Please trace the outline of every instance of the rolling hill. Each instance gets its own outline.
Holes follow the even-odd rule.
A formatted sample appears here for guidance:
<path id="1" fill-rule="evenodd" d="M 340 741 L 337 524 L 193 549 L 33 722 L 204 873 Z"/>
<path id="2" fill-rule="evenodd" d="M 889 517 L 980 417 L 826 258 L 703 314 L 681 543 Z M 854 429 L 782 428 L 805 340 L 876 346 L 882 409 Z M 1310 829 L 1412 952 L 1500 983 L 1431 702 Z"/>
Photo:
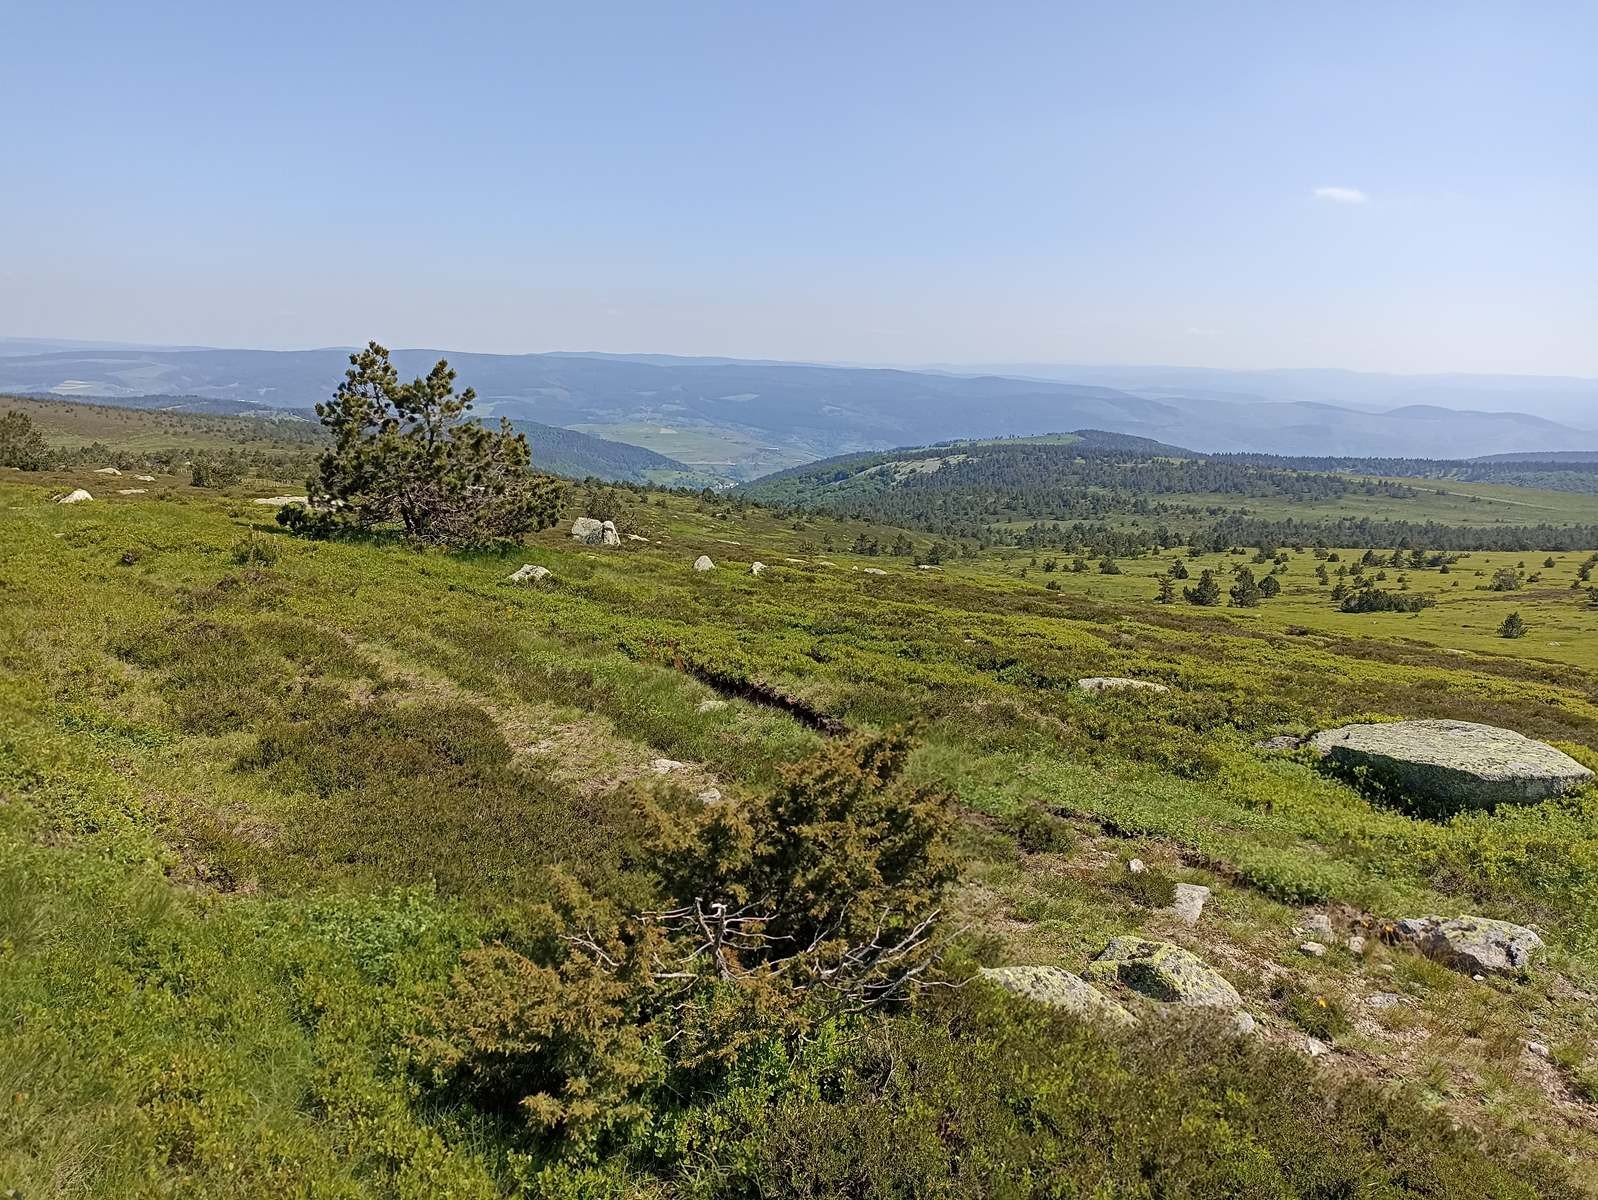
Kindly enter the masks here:
<path id="1" fill-rule="evenodd" d="M 480 396 L 480 412 L 568 428 L 649 448 L 697 471 L 745 479 L 836 454 L 954 438 L 1036 434 L 1064 428 L 1097 428 L 1215 451 L 1462 458 L 1506 451 L 1551 451 L 1598 443 L 1598 435 L 1525 413 L 1467 411 L 1412 401 L 1384 409 L 1160 383 L 1157 376 L 1133 376 L 1139 390 L 1105 385 L 1088 368 L 1080 381 L 731 360 L 581 354 L 485 355 L 412 348 L 392 355 L 401 372 L 421 373 L 444 355 Z M 158 350 L 88 349 L 0 357 L 0 390 L 123 401 L 159 393 L 303 410 L 330 392 L 346 366 L 347 351 Z"/>

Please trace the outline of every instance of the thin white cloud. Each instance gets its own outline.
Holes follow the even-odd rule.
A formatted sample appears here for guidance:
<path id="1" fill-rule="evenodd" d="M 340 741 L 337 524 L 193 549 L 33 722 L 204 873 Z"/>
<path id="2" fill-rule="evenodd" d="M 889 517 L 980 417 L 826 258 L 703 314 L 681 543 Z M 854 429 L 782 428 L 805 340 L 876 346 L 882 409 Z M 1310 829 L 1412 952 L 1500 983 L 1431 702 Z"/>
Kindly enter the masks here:
<path id="1" fill-rule="evenodd" d="M 1369 202 L 1369 196 L 1361 189 L 1337 186 L 1322 186 L 1313 189 L 1313 194 L 1316 198 L 1340 204 L 1353 205 L 1363 205 Z"/>

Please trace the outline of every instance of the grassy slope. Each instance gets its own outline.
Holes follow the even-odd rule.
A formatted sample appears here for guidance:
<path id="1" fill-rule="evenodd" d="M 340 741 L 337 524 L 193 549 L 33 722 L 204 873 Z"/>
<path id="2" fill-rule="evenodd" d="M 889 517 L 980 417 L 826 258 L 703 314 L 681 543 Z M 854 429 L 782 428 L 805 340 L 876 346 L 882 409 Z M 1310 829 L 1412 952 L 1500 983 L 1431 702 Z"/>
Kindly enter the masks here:
<path id="1" fill-rule="evenodd" d="M 268 510 L 176 486 L 60 509 L 47 496 L 95 476 L 42 478 L 0 477 L 3 625 L 0 998 L 24 1019 L 5 1034 L 0 1184 L 38 1194 L 141 1194 L 149 1171 L 181 1190 L 269 1194 L 311 1180 L 327 1194 L 490 1194 L 507 1176 L 481 1135 L 424 1120 L 394 1078 L 407 1021 L 443 987 L 457 950 L 489 934 L 497 906 L 538 897 L 544 863 L 557 862 L 624 896 L 625 791 L 659 755 L 688 763 L 683 787 L 755 788 L 818 741 L 784 714 L 744 702 L 701 713 L 711 691 L 669 663 L 764 679 L 860 727 L 919 718 L 926 736 L 916 771 L 955 786 L 970 812 L 961 909 L 998 937 L 993 956 L 1081 967 L 1111 935 L 1138 929 L 1190 943 L 1231 975 L 1274 1039 L 1295 1039 L 1282 988 L 1329 996 L 1356 1015 L 1333 1066 L 1411 1083 L 1461 1116 L 1593 1162 L 1598 1120 L 1576 1089 L 1598 1032 L 1587 997 L 1598 985 L 1598 814 L 1590 800 L 1431 824 L 1383 810 L 1300 764 L 1251 751 L 1256 736 L 1372 712 L 1490 719 L 1558 740 L 1591 759 L 1598 742 L 1598 615 L 1578 610 L 1566 578 L 1581 556 L 1563 555 L 1545 590 L 1515 595 L 1534 635 L 1513 646 L 1489 635 L 1506 600 L 1470 589 L 1486 554 L 1462 563 L 1459 594 L 1418 617 L 1336 615 L 1316 592 L 1309 555 L 1294 559 L 1281 600 L 1249 613 L 1152 605 L 1154 561 L 1126 562 L 1124 576 L 1044 574 L 1023 555 L 995 554 L 930 571 L 805 548 L 823 537 L 847 546 L 865 526 L 824 520 L 797 531 L 756 511 L 723 519 L 687 500 L 633 508 L 622 523 L 648 539 L 602 555 L 550 531 L 514 555 L 419 556 L 402 548 L 298 543 L 275 532 Z M 1466 909 L 1541 923 L 1556 970 L 1529 985 L 1473 982 L 1396 951 L 1304 960 L 1293 929 L 1307 901 L 1394 915 Z M 1197 931 L 1139 907 L 1116 888 L 1120 858 L 1134 853 L 1218 892 Z M 1035 802 L 1069 813 L 1082 840 L 1068 853 L 1023 854 L 1005 822 Z M 1175 685 L 1171 700 L 1088 700 L 1068 688 L 1087 674 L 1141 675 Z M 339 719 L 268 769 L 257 760 L 262 735 L 326 711 Z M 550 566 L 559 584 L 529 591 L 501 582 L 523 560 Z M 1566 1073 L 1522 1053 L 1528 1037 L 1555 1044 Z M 1405 997 L 1392 1011 L 1364 1007 L 1375 991 Z M 707 576 L 688 569 L 700 552 L 721 564 Z M 450 745 L 431 747 L 428 730 L 460 730 Z"/>

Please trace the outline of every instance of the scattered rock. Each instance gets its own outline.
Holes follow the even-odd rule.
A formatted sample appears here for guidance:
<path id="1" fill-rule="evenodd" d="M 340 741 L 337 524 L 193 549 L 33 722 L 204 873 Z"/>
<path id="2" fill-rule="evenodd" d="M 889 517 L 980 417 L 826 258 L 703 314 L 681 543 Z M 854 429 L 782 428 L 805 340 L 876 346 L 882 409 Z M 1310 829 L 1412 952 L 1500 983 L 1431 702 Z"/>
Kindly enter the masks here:
<path id="1" fill-rule="evenodd" d="M 61 504 L 75 504 L 90 501 L 94 498 L 87 490 L 80 488 L 53 498 L 55 502 Z"/>
<path id="2" fill-rule="evenodd" d="M 702 555 L 697 558 L 693 564 L 693 569 L 698 572 L 703 572 L 712 570 L 715 566 L 714 562 L 706 555 Z"/>
<path id="3" fill-rule="evenodd" d="M 1326 1043 L 1312 1036 L 1307 1036 L 1305 1048 L 1307 1054 L 1314 1059 L 1331 1053 L 1331 1047 Z"/>
<path id="4" fill-rule="evenodd" d="M 1355 935 L 1348 938 L 1347 947 L 1350 952 L 1355 955 L 1360 955 L 1364 953 L 1366 946 L 1366 939 L 1360 935 Z"/>
<path id="5" fill-rule="evenodd" d="M 1179 919 L 1189 926 L 1197 925 L 1212 890 L 1205 886 L 1188 883 L 1176 883 L 1175 888 L 1175 897 L 1172 908 Z"/>
<path id="6" fill-rule="evenodd" d="M 722 795 L 718 788 L 711 787 L 699 792 L 697 798 L 701 803 L 708 804 L 720 803 Z"/>
<path id="7" fill-rule="evenodd" d="M 97 469 L 95 473 L 112 476 L 118 476 L 122 473 L 118 468 L 108 467 Z"/>
<path id="8" fill-rule="evenodd" d="M 639 542 L 648 542 L 647 538 L 640 535 L 629 533 L 631 534 L 626 535 L 628 541 Z"/>
<path id="9" fill-rule="evenodd" d="M 308 496 L 281 495 L 254 499 L 253 503 L 260 505 L 282 506 L 288 504 L 294 504 L 309 505 Z"/>
<path id="10" fill-rule="evenodd" d="M 1133 858 L 1128 863 L 1128 872 L 1135 874 L 1140 874 L 1146 872 L 1148 868 L 1140 858 Z"/>
<path id="11" fill-rule="evenodd" d="M 1242 998 L 1228 981 L 1194 954 L 1171 943 L 1146 940 L 1135 936 L 1123 936 L 1113 939 L 1097 959 L 1086 968 L 1083 976 L 1090 981 L 1117 981 L 1129 988 L 1158 1000 L 1188 1006 L 1221 1009 L 1233 1015 L 1239 1030 L 1251 1032 L 1255 1022 L 1242 1008 Z"/>
<path id="12" fill-rule="evenodd" d="M 600 544 L 613 547 L 620 545 L 620 537 L 613 521 L 607 520 L 602 522 Z"/>
<path id="13" fill-rule="evenodd" d="M 935 565 L 927 564 L 918 565 L 918 570 L 929 571 L 934 571 L 941 570 L 941 568 Z"/>
<path id="14" fill-rule="evenodd" d="M 1126 1009 L 1079 977 L 1058 967 L 1046 966 L 1010 966 L 981 969 L 980 975 L 1012 993 L 1055 1007 L 1064 1009 L 1084 1018 L 1124 1027 L 1133 1025 L 1136 1021 Z"/>
<path id="15" fill-rule="evenodd" d="M 1551 1056 L 1550 1048 L 1546 1043 L 1539 1041 L 1529 1041 L 1526 1045 L 1527 1051 L 1538 1057 L 1546 1059 Z"/>
<path id="16" fill-rule="evenodd" d="M 698 705 L 696 711 L 701 714 L 719 710 L 728 707 L 728 701 L 712 698 L 708 698 L 701 701 Z"/>
<path id="17" fill-rule="evenodd" d="M 1329 917 L 1324 914 L 1317 913 L 1309 916 L 1306 920 L 1305 925 L 1309 933 L 1324 942 L 1331 942 L 1334 938 L 1334 931 Z"/>
<path id="18" fill-rule="evenodd" d="M 1415 796 L 1434 802 L 1449 811 L 1471 808 L 1491 808 L 1497 804 L 1533 802 L 1568 792 L 1592 780 L 1593 773 L 1563 752 L 1510 730 L 1482 724 L 1451 720 L 1417 720 L 1386 723 L 1350 725 L 1317 733 L 1310 742 L 1317 751 L 1338 765 L 1365 770 Z"/>
<path id="19" fill-rule="evenodd" d="M 1278 752 L 1294 750 L 1301 746 L 1304 742 L 1299 737 L 1291 735 L 1278 735 L 1254 742 L 1254 748 L 1261 751 Z"/>
<path id="20" fill-rule="evenodd" d="M 750 566 L 750 574 L 754 576 L 758 576 L 766 570 L 766 564 L 759 561 L 753 561 Z"/>
<path id="21" fill-rule="evenodd" d="M 655 758 L 651 764 L 652 770 L 657 774 L 665 775 L 684 768 L 686 764 L 666 758 Z"/>
<path id="22" fill-rule="evenodd" d="M 515 583 L 540 582 L 551 575 L 550 570 L 540 565 L 530 564 L 524 564 L 508 577 L 508 582 Z"/>
<path id="23" fill-rule="evenodd" d="M 146 494 L 148 489 L 140 488 L 126 488 L 122 489 L 117 489 L 117 494 L 126 496 L 133 495 Z"/>
<path id="24" fill-rule="evenodd" d="M 802 564 L 804 560 L 796 558 L 788 557 L 784 561 L 790 564 Z"/>
<path id="25" fill-rule="evenodd" d="M 1076 686 L 1079 690 L 1096 693 L 1108 691 L 1140 690 L 1158 693 L 1166 693 L 1171 689 L 1166 685 L 1149 681 L 1115 677 L 1088 677 L 1077 680 Z"/>
<path id="26" fill-rule="evenodd" d="M 888 574 L 886 570 L 874 567 L 863 568 L 863 573 L 880 576 L 884 576 Z"/>
<path id="27" fill-rule="evenodd" d="M 1298 948 L 1300 952 L 1313 957 L 1321 957 L 1325 955 L 1327 948 L 1324 943 L 1313 941 L 1308 941 L 1301 944 Z"/>
<path id="28" fill-rule="evenodd" d="M 1400 920 L 1391 929 L 1395 939 L 1412 943 L 1424 954 L 1463 972 L 1478 975 L 1516 976 L 1528 969 L 1536 953 L 1543 945 L 1541 938 L 1531 929 L 1505 921 L 1479 917 L 1463 916 L 1447 920 L 1433 916 Z"/>
<path id="29" fill-rule="evenodd" d="M 573 539 L 588 545 L 599 545 L 604 543 L 604 522 L 590 517 L 580 517 L 575 519 L 570 534 Z"/>
<path id="30" fill-rule="evenodd" d="M 155 476 L 140 474 L 133 477 L 140 482 L 155 482 Z"/>
<path id="31" fill-rule="evenodd" d="M 1374 993 L 1366 999 L 1366 1006 L 1377 1009 L 1384 1009 L 1394 1007 L 1403 1002 L 1403 998 L 1399 993 L 1386 992 Z"/>

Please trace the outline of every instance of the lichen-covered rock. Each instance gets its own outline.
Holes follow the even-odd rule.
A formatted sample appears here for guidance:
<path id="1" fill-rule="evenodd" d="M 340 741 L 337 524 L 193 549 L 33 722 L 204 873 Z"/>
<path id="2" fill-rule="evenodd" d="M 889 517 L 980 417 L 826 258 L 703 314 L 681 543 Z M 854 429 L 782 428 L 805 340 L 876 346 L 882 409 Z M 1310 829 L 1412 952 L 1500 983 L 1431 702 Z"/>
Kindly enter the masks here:
<path id="1" fill-rule="evenodd" d="M 707 555 L 702 555 L 697 558 L 693 564 L 693 569 L 698 572 L 706 572 L 714 569 L 715 565 L 712 559 Z"/>
<path id="2" fill-rule="evenodd" d="M 1310 741 L 1315 750 L 1340 767 L 1367 770 L 1377 779 L 1445 812 L 1471 808 L 1490 808 L 1500 803 L 1533 802 L 1573 790 L 1592 779 L 1592 772 L 1558 749 L 1504 728 L 1453 720 L 1416 720 L 1387 723 L 1350 725 L 1317 733 Z"/>
<path id="3" fill-rule="evenodd" d="M 1464 916 L 1448 919 L 1433 916 L 1399 921 L 1393 928 L 1393 934 L 1399 940 L 1411 942 L 1426 955 L 1466 973 L 1516 976 L 1528 969 L 1543 944 L 1536 931 L 1510 922 L 1482 917 Z"/>
<path id="4" fill-rule="evenodd" d="M 1134 1019 L 1124 1007 L 1105 995 L 1081 978 L 1057 967 L 1047 966 L 1009 966 L 981 969 L 980 975 L 1014 994 L 1023 996 L 1047 1005 L 1067 1010 L 1089 1020 L 1124 1027 L 1134 1024 Z"/>
<path id="5" fill-rule="evenodd" d="M 524 564 L 508 577 L 509 582 L 518 584 L 533 582 L 540 582 L 552 574 L 546 567 L 533 564 Z"/>
<path id="6" fill-rule="evenodd" d="M 1166 685 L 1150 681 L 1116 677 L 1086 677 L 1078 680 L 1076 685 L 1079 690 L 1097 693 L 1109 691 L 1139 690 L 1155 693 L 1166 693 L 1171 689 Z"/>
<path id="7" fill-rule="evenodd" d="M 1083 976 L 1089 980 L 1118 981 L 1129 988 L 1158 1000 L 1192 1006 L 1214 1007 L 1234 1011 L 1241 1010 L 1242 998 L 1228 981 L 1194 954 L 1172 943 L 1148 940 L 1133 936 L 1114 938 L 1097 959 L 1086 968 Z"/>
<path id="8" fill-rule="evenodd" d="M 604 523 L 596 519 L 588 517 L 580 517 L 574 520 L 571 532 L 572 538 L 582 543 L 590 545 L 601 545 L 604 540 Z"/>
<path id="9" fill-rule="evenodd" d="M 756 576 L 762 574 L 767 568 L 765 563 L 758 561 L 753 561 L 750 566 L 750 574 Z"/>
<path id="10" fill-rule="evenodd" d="M 93 500 L 92 496 L 86 489 L 74 489 L 73 491 L 55 497 L 55 502 L 61 504 L 75 504 Z"/>
<path id="11" fill-rule="evenodd" d="M 602 523 L 601 530 L 600 545 L 615 547 L 620 546 L 620 536 L 613 521 L 607 520 Z"/>

